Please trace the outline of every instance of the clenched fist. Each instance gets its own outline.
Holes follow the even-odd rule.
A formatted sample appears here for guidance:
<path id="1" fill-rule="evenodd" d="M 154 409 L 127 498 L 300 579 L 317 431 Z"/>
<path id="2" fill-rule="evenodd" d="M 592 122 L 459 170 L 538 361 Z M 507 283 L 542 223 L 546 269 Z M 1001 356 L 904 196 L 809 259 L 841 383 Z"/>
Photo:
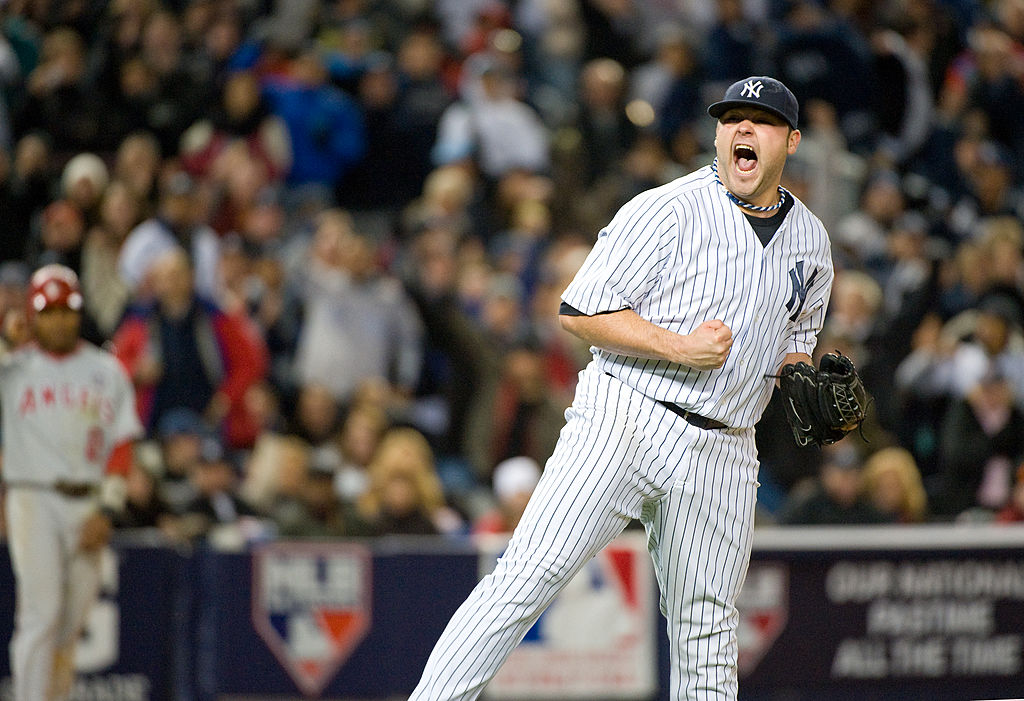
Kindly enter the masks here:
<path id="1" fill-rule="evenodd" d="M 688 343 L 685 364 L 699 370 L 712 370 L 722 367 L 731 349 L 733 342 L 732 330 L 720 320 L 710 320 L 703 323 L 686 336 Z"/>

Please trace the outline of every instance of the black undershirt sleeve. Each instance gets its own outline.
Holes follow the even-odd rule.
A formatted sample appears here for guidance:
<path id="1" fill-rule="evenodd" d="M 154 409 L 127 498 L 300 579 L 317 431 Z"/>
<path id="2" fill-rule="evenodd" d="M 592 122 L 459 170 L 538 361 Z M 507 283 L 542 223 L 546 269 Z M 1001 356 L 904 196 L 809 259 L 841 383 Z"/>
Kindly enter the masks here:
<path id="1" fill-rule="evenodd" d="M 622 309 L 601 311 L 591 315 L 586 314 L 563 301 L 560 304 L 559 315 L 572 316 L 594 316 L 622 311 Z"/>

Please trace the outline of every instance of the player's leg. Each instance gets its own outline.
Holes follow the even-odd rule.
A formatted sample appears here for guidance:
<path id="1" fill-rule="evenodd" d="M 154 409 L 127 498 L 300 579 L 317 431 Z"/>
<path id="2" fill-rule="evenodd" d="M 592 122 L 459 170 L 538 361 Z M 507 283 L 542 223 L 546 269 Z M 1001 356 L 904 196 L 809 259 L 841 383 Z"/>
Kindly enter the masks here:
<path id="1" fill-rule="evenodd" d="M 68 565 L 68 576 L 65 583 L 63 615 L 56 638 L 50 698 L 54 701 L 62 701 L 68 697 L 74 681 L 74 653 L 76 644 L 90 609 L 98 596 L 101 577 L 100 563 L 101 555 L 99 551 L 86 552 L 78 549 L 77 544 L 81 523 L 94 507 L 86 501 L 73 506 L 80 514 L 74 514 L 65 533 L 67 540 L 64 547 L 73 552 Z"/>
<path id="2" fill-rule="evenodd" d="M 56 638 L 61 621 L 62 591 L 65 578 L 61 539 L 59 534 L 60 514 L 60 497 L 47 491 L 22 488 L 8 489 L 6 500 L 9 548 L 16 581 L 16 605 L 15 628 L 10 647 L 10 655 L 14 689 L 12 701 L 38 701 L 47 698 Z"/>
<path id="3" fill-rule="evenodd" d="M 661 591 L 662 609 L 667 618 L 671 657 L 671 698 L 675 701 L 735 701 L 737 692 L 737 615 L 734 603 L 745 576 L 751 550 L 757 467 L 752 432 L 715 432 L 686 427 L 693 439 L 683 455 L 683 478 L 672 487 L 665 497 L 646 506 L 643 518 L 650 534 L 650 546 Z"/>
<path id="4" fill-rule="evenodd" d="M 581 378 L 575 403 L 567 414 L 568 422 L 520 523 L 493 573 L 483 579 L 453 616 L 431 654 L 421 680 L 409 701 L 471 700 L 475 699 L 561 588 L 591 558 L 622 531 L 632 517 L 638 517 L 643 500 L 652 498 L 657 490 L 635 465 L 641 455 L 654 449 L 636 426 L 645 425 L 654 404 L 610 378 L 588 370 Z"/>

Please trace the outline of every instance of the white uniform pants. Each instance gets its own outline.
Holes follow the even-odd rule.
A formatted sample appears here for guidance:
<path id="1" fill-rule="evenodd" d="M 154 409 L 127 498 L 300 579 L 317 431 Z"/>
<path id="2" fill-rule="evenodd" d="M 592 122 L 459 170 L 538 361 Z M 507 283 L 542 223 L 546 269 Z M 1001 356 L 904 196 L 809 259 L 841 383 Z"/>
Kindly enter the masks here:
<path id="1" fill-rule="evenodd" d="M 90 607 L 98 595 L 100 580 L 100 552 L 84 553 L 77 547 L 82 521 L 96 509 L 90 499 L 72 499 L 46 489 L 10 487 L 5 498 L 9 547 L 16 582 L 16 603 L 15 630 L 10 646 L 10 657 L 14 688 L 13 701 L 39 701 L 65 698 L 73 677 L 72 663 L 75 643 Z"/>
<path id="2" fill-rule="evenodd" d="M 560 439 L 520 524 L 492 574 L 480 582 L 452 618 L 430 655 L 423 676 L 409 701 L 466 701 L 477 698 L 504 661 L 564 585 L 635 517 L 646 526 L 668 628 L 671 656 L 671 699 L 682 701 L 725 701 L 737 698 L 736 598 L 749 562 L 758 465 L 753 430 L 702 430 L 691 425 L 662 406 L 591 366 L 583 372 Z"/>

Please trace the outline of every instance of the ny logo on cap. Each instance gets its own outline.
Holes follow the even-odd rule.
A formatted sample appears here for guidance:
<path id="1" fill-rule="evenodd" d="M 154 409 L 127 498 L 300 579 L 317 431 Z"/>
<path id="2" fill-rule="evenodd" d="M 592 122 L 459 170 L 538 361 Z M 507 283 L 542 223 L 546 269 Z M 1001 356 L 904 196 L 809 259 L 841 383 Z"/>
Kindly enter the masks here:
<path id="1" fill-rule="evenodd" d="M 756 83 L 748 80 L 744 85 L 741 91 L 741 97 L 751 97 L 759 99 L 761 90 L 763 88 L 763 84 L 761 80 L 756 81 Z"/>

